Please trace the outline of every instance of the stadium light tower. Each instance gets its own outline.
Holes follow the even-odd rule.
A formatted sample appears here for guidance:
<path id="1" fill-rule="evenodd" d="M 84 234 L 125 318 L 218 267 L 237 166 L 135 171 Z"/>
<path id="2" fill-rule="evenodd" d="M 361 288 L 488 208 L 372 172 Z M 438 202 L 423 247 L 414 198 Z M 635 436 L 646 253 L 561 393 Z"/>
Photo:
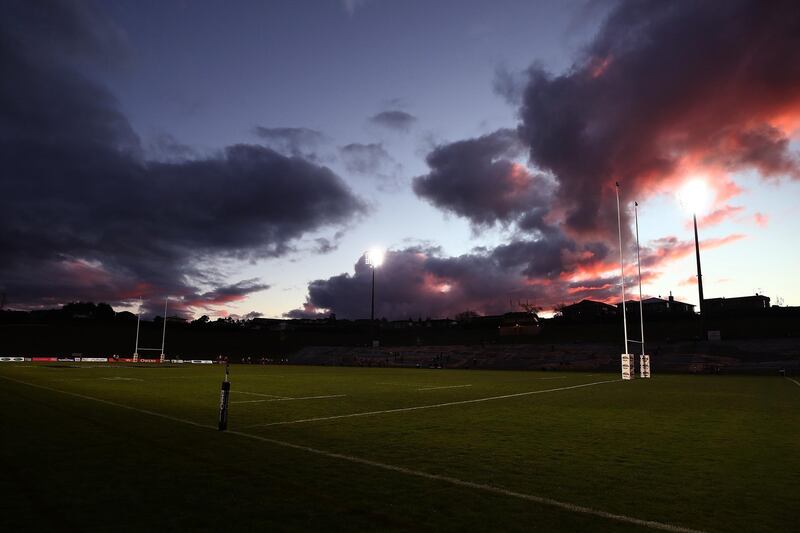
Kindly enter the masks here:
<path id="1" fill-rule="evenodd" d="M 375 270 L 383 264 L 385 253 L 383 249 L 379 248 L 371 248 L 366 254 L 365 260 L 367 265 L 371 266 L 372 274 L 371 305 L 371 323 L 373 326 L 373 333 L 374 337 L 372 341 L 373 348 L 379 346 L 378 331 L 378 327 L 375 321 L 374 310 L 375 312 Z"/>
<path id="2" fill-rule="evenodd" d="M 678 193 L 678 200 L 683 209 L 692 213 L 695 245 L 700 317 L 704 319 L 704 314 L 703 310 L 704 304 L 703 288 L 699 244 L 696 213 L 705 211 L 709 203 L 710 193 L 706 180 L 699 178 L 693 178 L 685 183 Z"/>
<path id="3" fill-rule="evenodd" d="M 375 270 L 383 264 L 385 253 L 381 248 L 372 248 L 365 254 L 365 261 L 367 265 L 371 267 L 372 273 L 371 304 L 371 321 L 374 321 L 375 297 Z"/>

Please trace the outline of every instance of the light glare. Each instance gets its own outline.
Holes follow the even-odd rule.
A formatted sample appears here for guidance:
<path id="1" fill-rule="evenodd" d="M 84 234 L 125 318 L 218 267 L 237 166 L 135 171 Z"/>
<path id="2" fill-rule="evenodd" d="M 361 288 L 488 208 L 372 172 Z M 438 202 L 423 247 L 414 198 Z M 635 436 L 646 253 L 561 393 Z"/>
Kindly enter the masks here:
<path id="1" fill-rule="evenodd" d="M 366 263 L 374 268 L 379 267 L 383 264 L 385 256 L 384 250 L 380 248 L 371 248 L 366 254 Z"/>
<path id="2" fill-rule="evenodd" d="M 705 212 L 709 206 L 712 194 L 710 189 L 706 180 L 701 178 L 692 178 L 685 183 L 677 193 L 678 202 L 687 213 L 694 214 L 701 214 Z"/>

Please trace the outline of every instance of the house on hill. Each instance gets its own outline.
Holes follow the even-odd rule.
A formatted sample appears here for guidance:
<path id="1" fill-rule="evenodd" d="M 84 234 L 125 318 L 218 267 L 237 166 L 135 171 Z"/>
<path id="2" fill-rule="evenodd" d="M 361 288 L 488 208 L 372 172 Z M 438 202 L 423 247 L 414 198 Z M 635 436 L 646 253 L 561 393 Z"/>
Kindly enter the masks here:
<path id="1" fill-rule="evenodd" d="M 563 317 L 569 320 L 573 320 L 577 321 L 584 320 L 591 320 L 608 317 L 612 317 L 617 315 L 618 311 L 616 307 L 602 302 L 585 299 L 577 303 L 563 307 L 560 312 Z"/>
<path id="2" fill-rule="evenodd" d="M 753 296 L 749 296 L 726 298 L 725 297 L 719 298 L 704 299 L 704 309 L 709 313 L 739 312 L 754 311 L 759 311 L 769 309 L 770 305 L 770 298 L 757 293 Z"/>
<path id="3" fill-rule="evenodd" d="M 688 315 L 694 313 L 694 305 L 687 303 L 678 301 L 670 294 L 668 299 L 653 297 L 642 300 L 642 308 L 643 314 L 650 316 L 669 316 Z M 626 303 L 626 313 L 638 313 L 639 308 L 639 304 L 638 300 L 628 300 Z M 621 302 L 616 305 L 621 312 L 622 306 Z"/>

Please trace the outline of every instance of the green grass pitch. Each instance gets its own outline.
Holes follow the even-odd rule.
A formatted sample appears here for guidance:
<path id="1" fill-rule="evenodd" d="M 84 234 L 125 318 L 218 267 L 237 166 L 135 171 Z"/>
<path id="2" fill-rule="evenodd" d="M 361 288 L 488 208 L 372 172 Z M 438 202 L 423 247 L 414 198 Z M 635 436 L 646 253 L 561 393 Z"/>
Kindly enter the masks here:
<path id="1" fill-rule="evenodd" d="M 651 380 L 619 381 L 616 374 L 268 366 L 233 366 L 229 432 L 215 431 L 222 368 L 216 365 L 134 366 L 71 363 L 3 364 L 0 368 L 1 433 L 0 528 L 4 531 L 365 531 L 607 531 L 611 530 L 796 531 L 800 522 L 800 383 L 780 377 L 655 375 Z"/>

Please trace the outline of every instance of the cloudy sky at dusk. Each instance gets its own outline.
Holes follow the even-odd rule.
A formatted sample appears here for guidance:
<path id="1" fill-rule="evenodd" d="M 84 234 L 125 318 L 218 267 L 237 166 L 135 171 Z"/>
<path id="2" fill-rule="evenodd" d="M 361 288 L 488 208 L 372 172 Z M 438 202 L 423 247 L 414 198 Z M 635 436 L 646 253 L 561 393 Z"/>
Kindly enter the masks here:
<path id="1" fill-rule="evenodd" d="M 510 311 L 509 300 L 525 300 L 547 309 L 586 298 L 614 302 L 619 298 L 619 257 L 615 181 L 621 184 L 623 234 L 628 283 L 636 281 L 633 202 L 638 200 L 643 293 L 697 303 L 691 209 L 685 204 L 704 199 L 696 191 L 682 202 L 676 197 L 686 182 L 698 180 L 707 186 L 707 202 L 697 208 L 706 298 L 763 293 L 788 305 L 800 305 L 800 284 L 797 280 L 800 180 L 800 4 L 790 1 L 665 2 L 320 0 L 316 1 L 144 2 L 131 0 L 92 3 L 5 1 L 0 8 L 0 250 L 0 287 L 10 308 L 54 307 L 75 300 L 106 301 L 119 310 L 136 308 L 140 296 L 152 312 L 170 295 L 174 312 L 190 315 L 314 316 L 331 312 L 344 319 L 369 316 L 370 271 L 363 252 L 378 245 L 388 252 L 377 274 L 376 315 L 391 318 L 450 316 L 468 309 L 486 314 Z"/>

